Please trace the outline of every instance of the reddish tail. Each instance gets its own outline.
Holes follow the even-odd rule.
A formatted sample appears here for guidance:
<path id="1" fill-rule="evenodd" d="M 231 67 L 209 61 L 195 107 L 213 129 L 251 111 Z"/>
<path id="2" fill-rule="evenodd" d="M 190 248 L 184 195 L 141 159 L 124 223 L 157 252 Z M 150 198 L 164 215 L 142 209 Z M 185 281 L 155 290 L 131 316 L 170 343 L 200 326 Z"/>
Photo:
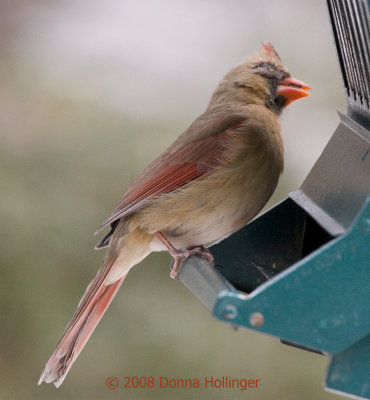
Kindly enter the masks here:
<path id="1" fill-rule="evenodd" d="M 97 275 L 87 288 L 72 319 L 66 329 L 61 339 L 46 365 L 38 383 L 40 385 L 44 380 L 47 384 L 53 382 L 57 388 L 62 384 L 69 370 L 83 348 L 124 280 L 125 275 L 110 285 L 105 285 L 105 279 L 114 261 L 108 266 L 102 267 L 99 271 Z"/>

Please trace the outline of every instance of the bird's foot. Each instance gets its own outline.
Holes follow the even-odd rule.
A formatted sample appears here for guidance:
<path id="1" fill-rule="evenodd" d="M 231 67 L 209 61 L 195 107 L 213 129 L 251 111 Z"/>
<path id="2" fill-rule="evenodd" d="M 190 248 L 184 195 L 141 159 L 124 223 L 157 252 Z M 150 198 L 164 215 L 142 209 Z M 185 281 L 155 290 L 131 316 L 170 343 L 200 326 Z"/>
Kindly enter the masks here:
<path id="1" fill-rule="evenodd" d="M 174 279 L 178 279 L 178 275 L 182 265 L 187 259 L 193 255 L 199 256 L 206 260 L 214 265 L 214 258 L 210 252 L 203 246 L 196 246 L 188 248 L 181 249 L 179 250 L 174 247 L 161 232 L 157 232 L 156 235 L 159 240 L 166 246 L 169 252 L 173 258 L 173 261 L 171 267 L 170 277 Z"/>
<path id="2" fill-rule="evenodd" d="M 191 255 L 196 255 L 206 260 L 211 264 L 214 265 L 215 263 L 213 255 L 210 253 L 208 249 L 203 246 L 195 246 L 188 249 L 187 249 L 190 253 L 191 251 Z"/>
<path id="3" fill-rule="evenodd" d="M 187 259 L 193 255 L 199 256 L 214 265 L 214 258 L 210 252 L 203 246 L 194 246 L 194 247 L 177 250 L 174 254 L 170 252 L 174 260 L 171 266 L 171 270 L 170 275 L 172 279 L 178 279 L 178 275 L 183 264 Z"/>

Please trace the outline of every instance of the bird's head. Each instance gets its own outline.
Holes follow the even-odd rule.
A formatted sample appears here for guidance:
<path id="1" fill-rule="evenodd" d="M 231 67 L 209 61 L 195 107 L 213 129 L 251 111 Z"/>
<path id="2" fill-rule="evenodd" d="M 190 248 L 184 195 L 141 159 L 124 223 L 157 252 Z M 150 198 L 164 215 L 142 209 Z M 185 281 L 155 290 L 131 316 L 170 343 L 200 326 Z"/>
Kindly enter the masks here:
<path id="1" fill-rule="evenodd" d="M 270 43 L 262 44 L 261 49 L 252 53 L 240 64 L 227 73 L 212 96 L 209 107 L 229 103 L 256 104 L 264 105 L 279 115 L 284 107 L 296 100 L 308 96 L 310 87 L 303 82 L 291 77 L 287 69 L 283 64 L 278 54 Z"/>

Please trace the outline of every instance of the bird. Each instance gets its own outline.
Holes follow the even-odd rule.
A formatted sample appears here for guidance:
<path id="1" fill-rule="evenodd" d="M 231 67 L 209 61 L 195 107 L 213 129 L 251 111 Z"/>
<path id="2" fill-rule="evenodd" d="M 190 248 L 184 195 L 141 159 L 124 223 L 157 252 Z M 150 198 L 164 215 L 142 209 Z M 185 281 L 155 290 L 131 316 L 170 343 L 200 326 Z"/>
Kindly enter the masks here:
<path id="1" fill-rule="evenodd" d="M 227 236 L 240 229 L 258 214 L 275 190 L 284 165 L 284 150 L 279 117 L 284 108 L 294 101 L 309 95 L 310 86 L 292 77 L 271 43 L 262 43 L 259 49 L 249 54 L 246 58 L 223 77 L 213 93 L 206 109 L 161 155 L 145 168 L 128 188 L 110 217 L 101 225 L 98 231 L 109 226 L 110 230 L 95 248 L 107 248 L 105 258 L 97 274 L 88 286 L 60 340 L 42 372 L 39 382 L 53 383 L 59 387 L 114 297 L 130 269 L 154 251 L 168 251 L 173 258 L 170 275 L 176 279 L 185 260 L 192 255 L 200 256 L 213 264 L 215 259 L 205 245 Z"/>

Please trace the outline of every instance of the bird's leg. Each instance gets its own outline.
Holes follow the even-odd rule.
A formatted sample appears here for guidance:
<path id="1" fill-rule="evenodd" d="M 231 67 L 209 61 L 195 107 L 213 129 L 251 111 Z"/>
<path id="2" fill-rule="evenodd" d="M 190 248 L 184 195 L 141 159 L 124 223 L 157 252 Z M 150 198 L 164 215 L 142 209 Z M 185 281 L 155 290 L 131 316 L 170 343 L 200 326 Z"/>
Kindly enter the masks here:
<path id="1" fill-rule="evenodd" d="M 200 256 L 208 261 L 212 264 L 214 264 L 214 259 L 211 253 L 203 246 L 196 246 L 188 248 L 181 249 L 179 250 L 175 248 L 161 232 L 156 232 L 154 235 L 164 244 L 173 258 L 173 262 L 171 266 L 171 270 L 170 275 L 172 279 L 178 279 L 177 277 L 181 266 L 184 261 L 191 256 L 194 255 Z"/>

